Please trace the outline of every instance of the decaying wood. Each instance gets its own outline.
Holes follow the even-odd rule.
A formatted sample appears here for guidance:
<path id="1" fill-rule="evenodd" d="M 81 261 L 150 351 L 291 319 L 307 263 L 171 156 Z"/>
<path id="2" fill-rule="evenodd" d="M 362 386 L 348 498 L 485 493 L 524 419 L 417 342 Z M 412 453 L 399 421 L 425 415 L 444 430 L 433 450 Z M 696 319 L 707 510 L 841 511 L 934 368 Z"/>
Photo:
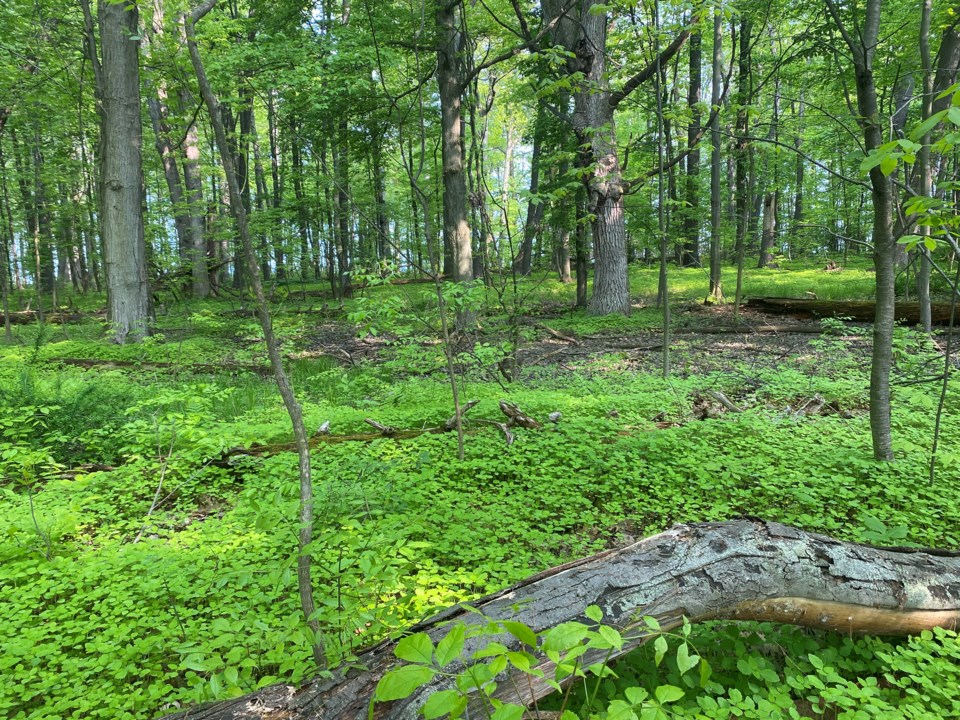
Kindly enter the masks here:
<path id="1" fill-rule="evenodd" d="M 398 429 L 391 426 L 385 425 L 373 419 L 367 418 L 363 421 L 378 430 L 382 436 L 388 437 L 392 437 L 398 433 Z"/>
<path id="2" fill-rule="evenodd" d="M 747 307 L 771 314 L 789 314 L 807 317 L 848 317 L 858 321 L 873 322 L 875 314 L 875 303 L 871 301 L 838 301 L 773 297 L 750 298 L 747 303 Z M 896 302 L 895 319 L 914 324 L 919 323 L 919 302 Z M 949 303 L 938 303 L 931 306 L 932 323 L 937 324 L 945 324 L 949 323 L 951 309 Z"/>
<path id="3" fill-rule="evenodd" d="M 461 407 L 458 413 L 456 412 L 447 419 L 443 426 L 444 430 L 448 432 L 452 432 L 456 430 L 458 418 L 462 421 L 467 412 L 477 405 L 481 401 L 477 400 L 471 400 Z"/>
<path id="4" fill-rule="evenodd" d="M 540 422 L 522 412 L 518 406 L 505 400 L 500 400 L 499 405 L 500 409 L 508 418 L 508 425 L 516 425 L 530 429 L 538 429 L 543 426 Z"/>
<path id="5" fill-rule="evenodd" d="M 457 416 L 453 415 L 440 425 L 413 429 L 399 429 L 370 418 L 363 420 L 379 432 L 372 433 L 331 434 L 329 423 L 324 423 L 321 427 L 308 441 L 311 447 L 348 442 L 371 442 L 385 438 L 396 440 L 412 439 L 428 434 L 443 434 L 454 430 Z M 245 447 L 236 447 L 228 449 L 211 464 L 218 466 L 229 465 L 231 458 L 241 456 L 261 457 L 295 450 L 293 443 L 255 444 Z M 513 436 L 508 427 L 514 425 L 530 429 L 540 429 L 543 425 L 533 418 L 526 415 L 514 405 L 505 401 L 500 401 L 500 408 L 510 418 L 506 424 L 488 420 L 475 420 L 479 424 L 491 424 L 501 429 L 508 441 L 508 445 L 513 442 Z M 461 406 L 461 417 L 478 404 L 479 400 L 473 400 Z M 468 435 L 476 433 L 477 429 L 466 430 Z"/>
<path id="6" fill-rule="evenodd" d="M 84 313 L 48 310 L 43 313 L 44 322 L 51 324 L 56 324 L 77 323 L 85 321 L 96 321 L 105 320 L 106 316 L 105 313 Z M 18 325 L 27 324 L 39 321 L 39 317 L 36 311 L 32 310 L 9 312 L 10 323 Z"/>
<path id="7" fill-rule="evenodd" d="M 707 390 L 706 393 L 722 405 L 728 410 L 735 413 L 740 413 L 744 411 L 729 399 L 723 392 L 714 390 Z"/>
<path id="8" fill-rule="evenodd" d="M 519 621 L 540 632 L 572 620 L 586 622 L 582 612 L 590 604 L 602 609 L 605 623 L 619 628 L 627 640 L 619 656 L 647 640 L 641 616 L 654 616 L 664 630 L 678 626 L 684 616 L 694 621 L 725 619 L 774 621 L 846 633 L 909 634 L 937 626 L 955 628 L 960 620 L 960 558 L 956 552 L 883 549 L 848 543 L 774 523 L 740 519 L 734 522 L 681 525 L 632 545 L 554 568 L 471 604 L 489 618 Z M 335 671 L 332 678 L 312 681 L 300 688 L 280 684 L 247 696 L 178 713 L 170 720 L 363 720 L 375 687 L 384 673 L 402 664 L 393 656 L 394 643 L 384 642 L 361 655 L 350 667 Z M 510 668 L 500 678 L 494 698 L 530 705 L 551 691 L 543 681 Z M 414 720 L 429 694 L 449 686 L 449 681 L 437 680 L 425 686 L 408 699 L 376 705 L 373 716 L 376 720 Z M 410 630 L 429 633 L 435 644 L 446 633 L 446 624 L 460 621 L 469 625 L 481 622 L 475 614 L 455 607 Z M 494 639 L 516 649 L 516 641 L 505 635 L 468 640 L 466 656 Z M 552 679 L 554 667 L 543 658 L 536 666 Z M 588 652 L 581 661 L 588 664 L 604 658 Z"/>
<path id="9" fill-rule="evenodd" d="M 559 332 L 542 323 L 538 323 L 538 326 L 545 330 L 549 334 L 557 339 L 577 345 L 581 344 L 579 340 Z"/>
<path id="10" fill-rule="evenodd" d="M 164 361 L 146 361 L 111 359 L 56 357 L 46 358 L 47 362 L 86 368 L 101 368 L 168 369 L 180 372 L 206 373 L 237 372 L 248 372 L 269 378 L 273 374 L 270 366 L 257 363 L 222 362 L 218 363 L 184 363 Z M 354 364 L 353 358 L 344 351 L 337 352 L 308 351 L 285 356 L 285 360 L 291 361 L 327 357 Z"/>
<path id="11" fill-rule="evenodd" d="M 212 373 L 245 371 L 263 376 L 270 376 L 272 372 L 269 366 L 250 363 L 233 363 L 229 362 L 215 363 L 180 363 L 161 361 L 135 361 L 131 360 L 84 358 L 59 358 L 48 358 L 47 361 L 55 363 L 86 368 L 103 368 L 172 369 L 185 372 L 193 372 Z"/>
<path id="12" fill-rule="evenodd" d="M 682 334 L 785 334 L 791 333 L 802 334 L 823 334 L 824 328 L 819 325 L 792 325 L 788 324 L 780 325 L 752 325 L 744 324 L 735 326 L 702 326 L 682 328 L 676 328 L 671 331 L 673 335 Z"/>

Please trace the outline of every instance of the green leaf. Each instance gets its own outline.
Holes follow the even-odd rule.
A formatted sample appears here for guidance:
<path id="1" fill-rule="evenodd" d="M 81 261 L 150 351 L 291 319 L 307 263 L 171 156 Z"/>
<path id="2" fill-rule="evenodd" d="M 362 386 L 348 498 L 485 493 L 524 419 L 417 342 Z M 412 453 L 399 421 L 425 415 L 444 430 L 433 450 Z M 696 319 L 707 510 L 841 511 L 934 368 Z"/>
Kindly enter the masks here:
<path id="1" fill-rule="evenodd" d="M 529 654 L 521 652 L 508 652 L 506 656 L 510 663 L 515 667 L 523 672 L 528 673 L 531 669 L 531 663 Z"/>
<path id="2" fill-rule="evenodd" d="M 431 638 L 425 633 L 418 633 L 402 638 L 398 643 L 394 653 L 399 658 L 411 662 L 421 664 L 431 664 L 433 657 L 434 648 Z"/>
<path id="3" fill-rule="evenodd" d="M 431 694 L 424 705 L 421 711 L 427 720 L 433 720 L 444 715 L 453 715 L 461 703 L 465 708 L 466 699 L 459 693 L 455 690 L 443 690 Z"/>
<path id="4" fill-rule="evenodd" d="M 520 720 L 524 714 L 525 708 L 522 706 L 514 704 L 504 704 L 499 708 L 490 716 L 490 720 Z"/>
<path id="5" fill-rule="evenodd" d="M 623 647 L 623 640 L 620 633 L 612 627 L 606 626 L 599 626 L 599 635 L 612 647 L 618 650 Z"/>
<path id="6" fill-rule="evenodd" d="M 699 668 L 700 680 L 700 686 L 704 688 L 712 675 L 712 669 L 709 663 L 705 659 L 701 659 Z"/>
<path id="7" fill-rule="evenodd" d="M 881 160 L 880 165 L 880 170 L 884 176 L 890 176 L 897 167 L 898 163 L 898 159 L 896 155 L 888 155 Z"/>
<path id="8" fill-rule="evenodd" d="M 683 674 L 697 666 L 700 659 L 698 655 L 689 655 L 689 647 L 687 643 L 683 643 L 678 649 L 676 658 L 679 671 Z"/>
<path id="9" fill-rule="evenodd" d="M 504 628 L 520 642 L 529 646 L 535 648 L 537 644 L 536 634 L 528 626 L 523 623 L 515 621 L 503 621 Z"/>
<path id="10" fill-rule="evenodd" d="M 925 136 L 937 125 L 941 122 L 947 111 L 941 111 L 932 115 L 924 121 L 911 132 L 910 138 L 917 141 L 921 140 Z"/>
<path id="11" fill-rule="evenodd" d="M 596 605 L 591 605 L 586 608 L 585 612 L 585 616 L 595 622 L 601 622 L 603 614 L 600 608 Z"/>
<path id="12" fill-rule="evenodd" d="M 655 663 L 658 667 L 660 665 L 668 650 L 668 644 L 666 638 L 661 635 L 657 637 L 654 643 L 655 653 Z"/>
<path id="13" fill-rule="evenodd" d="M 186 669 L 193 670 L 197 672 L 207 672 L 211 666 L 201 655 L 194 654 L 194 655 L 187 656 L 181 664 L 181 668 Z"/>
<path id="14" fill-rule="evenodd" d="M 555 627 L 548 632 L 545 638 L 543 646 L 544 651 L 554 650 L 563 652 L 571 648 L 581 642 L 587 635 L 589 631 L 588 627 L 579 622 L 566 622 Z"/>
<path id="15" fill-rule="evenodd" d="M 435 671 L 431 668 L 420 665 L 407 665 L 389 672 L 381 678 L 377 685 L 374 696 L 377 701 L 384 702 L 406 698 L 418 688 L 430 681 L 435 676 Z"/>
<path id="16" fill-rule="evenodd" d="M 946 111 L 947 117 L 954 125 L 960 126 L 960 107 L 955 106 L 950 108 Z"/>
<path id="17" fill-rule="evenodd" d="M 636 720 L 637 717 L 631 705 L 624 701 L 618 699 L 610 702 L 607 712 L 607 720 Z"/>
<path id="18" fill-rule="evenodd" d="M 500 655 L 492 660 L 489 664 L 490 671 L 495 676 L 502 672 L 506 669 L 508 662 L 507 655 Z"/>
<path id="19" fill-rule="evenodd" d="M 214 696 L 220 695 L 223 689 L 223 686 L 219 674 L 212 674 L 210 678 L 210 684 L 211 690 Z"/>
<path id="20" fill-rule="evenodd" d="M 629 687 L 624 690 L 624 693 L 628 701 L 634 705 L 640 705 L 649 695 L 646 689 L 638 687 Z"/>
<path id="21" fill-rule="evenodd" d="M 438 666 L 441 668 L 445 667 L 458 658 L 463 651 L 465 639 L 465 627 L 461 622 L 452 627 L 445 637 L 438 644 L 436 650 L 436 658 Z"/>
<path id="22" fill-rule="evenodd" d="M 883 159 L 884 156 L 879 154 L 875 151 L 872 151 L 869 155 L 861 160 L 860 167 L 861 173 L 866 173 L 879 165 Z"/>
<path id="23" fill-rule="evenodd" d="M 646 626 L 650 629 L 657 632 L 661 632 L 661 627 L 658 621 L 655 617 L 651 616 L 644 616 L 643 620 Z"/>
<path id="24" fill-rule="evenodd" d="M 656 688 L 655 695 L 658 701 L 662 704 L 674 702 L 684 697 L 685 693 L 681 688 L 671 685 L 663 685 Z"/>
<path id="25" fill-rule="evenodd" d="M 224 671 L 224 676 L 230 686 L 235 686 L 239 684 L 239 673 L 237 668 L 233 666 L 229 666 Z"/>
<path id="26" fill-rule="evenodd" d="M 953 84 L 938 95 L 934 100 L 940 100 L 949 96 L 957 92 L 960 88 L 960 82 L 958 82 Z M 956 95 L 954 95 L 954 100 L 956 100 Z M 957 104 L 956 102 L 953 104 Z"/>

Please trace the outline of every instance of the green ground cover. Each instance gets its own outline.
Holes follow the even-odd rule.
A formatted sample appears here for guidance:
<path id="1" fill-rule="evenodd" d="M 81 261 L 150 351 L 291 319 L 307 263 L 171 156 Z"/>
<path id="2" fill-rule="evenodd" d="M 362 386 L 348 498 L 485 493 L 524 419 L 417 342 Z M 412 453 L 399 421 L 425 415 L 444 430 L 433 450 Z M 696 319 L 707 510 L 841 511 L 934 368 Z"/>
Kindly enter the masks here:
<path id="1" fill-rule="evenodd" d="M 491 592 L 542 568 L 684 522 L 759 516 L 854 541 L 958 548 L 960 542 L 960 448 L 945 440 L 933 485 L 927 468 L 939 384 L 915 382 L 942 361 L 929 341 L 906 329 L 899 331 L 894 411 L 896 463 L 873 462 L 865 407 L 868 379 L 862 334 L 813 336 L 804 347 L 766 364 L 731 355 L 720 370 L 662 378 L 624 366 L 624 352 L 578 357 L 559 366 L 532 368 L 517 383 L 493 382 L 488 371 L 504 343 L 487 337 L 491 355 L 460 355 L 461 397 L 480 400 L 470 419 L 501 419 L 496 401 L 505 397 L 539 419 L 560 411 L 562 419 L 539 430 L 517 430 L 511 447 L 492 425 L 470 424 L 462 463 L 452 434 L 426 434 L 414 439 L 320 444 L 313 455 L 318 527 L 312 550 L 321 624 L 334 661 L 449 604 Z M 139 346 L 116 347 L 101 341 L 97 324 L 18 328 L 18 343 L 0 348 L 0 714 L 13 719 L 149 718 L 182 704 L 238 695 L 279 680 L 297 683 L 315 672 L 295 597 L 296 460 L 292 452 L 220 460 L 227 449 L 289 440 L 289 423 L 269 378 L 239 369 L 215 372 L 190 366 L 205 363 L 266 363 L 253 319 L 230 316 L 228 303 L 172 304 L 160 318 L 160 335 Z M 946 717 L 958 714 L 956 637 L 944 632 L 898 643 L 827 636 L 791 628 L 715 625 L 694 629 L 690 640 L 714 668 L 713 686 L 686 686 L 676 666 L 658 667 L 642 652 L 605 685 L 602 708 L 583 706 L 583 718 L 600 713 L 628 687 L 676 683 L 686 693 L 670 709 L 678 717 L 789 717 L 791 712 L 830 717 Z M 434 426 L 452 414 L 449 385 L 437 368 L 442 349 L 405 335 L 418 321 L 390 315 L 375 318 L 387 339 L 374 358 L 347 364 L 326 356 L 290 361 L 310 430 L 327 421 L 336 435 L 369 431 L 365 417 L 406 430 Z M 527 314 L 549 316 L 550 327 L 573 333 L 629 336 L 659 326 L 655 309 L 641 309 L 629 319 L 599 319 L 566 310 L 572 290 L 546 278 L 525 286 Z M 810 285 L 821 298 L 867 296 L 873 281 L 866 269 L 829 274 L 810 269 L 751 272 L 746 287 L 757 294 L 802 294 Z M 329 316 L 285 311 L 320 307 L 316 298 L 296 302 L 291 295 L 278 303 L 278 326 L 288 354 L 312 348 L 320 325 L 353 336 L 349 315 L 365 309 L 362 299 Z M 722 391 L 745 411 L 697 420 L 694 407 L 705 390 Z M 943 419 L 942 438 L 960 438 L 960 384 L 954 379 Z M 702 293 L 701 273 L 675 272 L 677 303 Z M 373 288 L 367 296 L 420 300 L 422 316 L 432 312 L 420 289 Z M 635 271 L 637 305 L 649 304 L 656 287 L 653 270 Z M 836 412 L 803 416 L 794 411 L 817 395 Z M 134 363 L 84 368 L 57 363 L 67 357 Z M 480 323 L 499 328 L 494 309 Z"/>

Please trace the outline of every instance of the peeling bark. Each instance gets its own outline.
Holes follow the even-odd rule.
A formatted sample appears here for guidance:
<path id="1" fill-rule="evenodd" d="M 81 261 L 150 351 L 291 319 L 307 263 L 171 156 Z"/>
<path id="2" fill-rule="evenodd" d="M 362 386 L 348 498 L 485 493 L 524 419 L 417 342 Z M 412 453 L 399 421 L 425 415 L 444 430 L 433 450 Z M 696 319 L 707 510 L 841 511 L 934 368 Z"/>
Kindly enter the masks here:
<path id="1" fill-rule="evenodd" d="M 654 616 L 665 631 L 680 624 L 684 616 L 694 621 L 725 619 L 774 621 L 848 633 L 907 634 L 938 626 L 955 628 L 960 618 L 960 553 L 899 548 L 882 549 L 848 543 L 774 523 L 751 520 L 683 525 L 621 549 L 612 550 L 540 573 L 512 587 L 471 604 L 487 617 L 520 621 L 539 633 L 566 621 L 584 621 L 583 610 L 592 603 L 602 608 L 605 623 L 619 628 L 628 639 L 620 655 L 648 640 L 640 616 Z M 361 720 L 367 716 L 370 697 L 383 674 L 401 664 L 393 655 L 394 643 L 384 642 L 361 655 L 348 669 L 337 670 L 331 678 L 313 681 L 298 689 L 281 683 L 243 697 L 179 713 L 170 720 L 277 720 Z M 528 705 L 552 691 L 542 681 L 524 674 L 518 683 L 509 670 L 500 678 L 494 698 Z M 380 720 L 413 720 L 430 693 L 446 688 L 438 679 L 405 700 L 377 705 L 372 716 Z M 455 607 L 414 628 L 440 640 L 450 622 L 479 623 L 478 615 Z M 511 637 L 486 637 L 468 641 L 466 656 L 492 640 L 515 645 Z M 552 678 L 553 667 L 543 658 L 538 667 Z M 582 660 L 588 664 L 604 659 L 587 653 Z"/>

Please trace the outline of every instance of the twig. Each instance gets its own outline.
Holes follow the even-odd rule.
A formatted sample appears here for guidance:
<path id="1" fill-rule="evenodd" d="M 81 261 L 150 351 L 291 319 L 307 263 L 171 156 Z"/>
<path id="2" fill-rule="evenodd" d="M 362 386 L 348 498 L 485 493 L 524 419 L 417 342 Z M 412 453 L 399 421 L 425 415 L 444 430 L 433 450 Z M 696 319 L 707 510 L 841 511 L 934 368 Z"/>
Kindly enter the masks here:
<path id="1" fill-rule="evenodd" d="M 735 404 L 721 391 L 710 390 L 706 390 L 706 393 L 715 400 L 723 405 L 729 411 L 737 413 L 742 413 L 744 410 Z"/>

